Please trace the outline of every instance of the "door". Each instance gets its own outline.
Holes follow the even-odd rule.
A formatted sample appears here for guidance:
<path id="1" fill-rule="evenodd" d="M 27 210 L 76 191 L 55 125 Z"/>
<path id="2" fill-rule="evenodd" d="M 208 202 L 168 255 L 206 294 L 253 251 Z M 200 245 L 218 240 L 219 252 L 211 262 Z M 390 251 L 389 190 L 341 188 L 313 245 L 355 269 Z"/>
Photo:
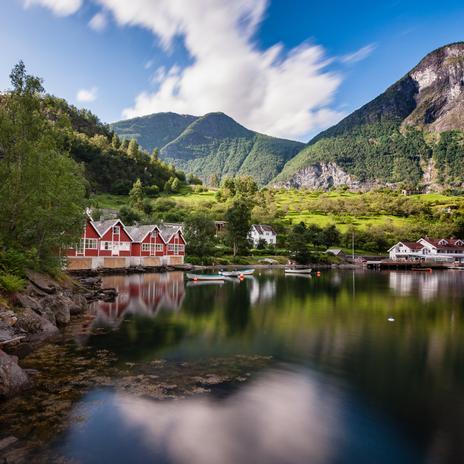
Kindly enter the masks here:
<path id="1" fill-rule="evenodd" d="M 112 245 L 112 256 L 119 256 L 119 242 L 113 242 Z"/>
<path id="2" fill-rule="evenodd" d="M 76 255 L 79 256 L 84 256 L 85 252 L 85 240 L 81 238 L 77 246 L 76 251 Z"/>

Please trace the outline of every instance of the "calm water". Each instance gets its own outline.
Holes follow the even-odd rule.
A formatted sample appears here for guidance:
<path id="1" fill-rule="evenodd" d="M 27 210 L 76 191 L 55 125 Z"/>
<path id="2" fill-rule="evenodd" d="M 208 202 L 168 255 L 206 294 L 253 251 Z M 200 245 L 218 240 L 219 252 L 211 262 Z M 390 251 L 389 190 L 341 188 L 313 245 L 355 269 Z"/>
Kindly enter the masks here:
<path id="1" fill-rule="evenodd" d="M 71 378 L 58 380 L 46 390 L 67 401 L 55 415 L 49 413 L 50 393 L 33 393 L 26 406 L 17 402 L 3 413 L 14 423 L 14 411 L 26 412 L 51 432 L 37 432 L 37 427 L 11 426 L 13 433 L 40 445 L 46 463 L 59 456 L 80 463 L 316 463 L 345 464 L 376 463 L 463 463 L 464 455 L 464 272 L 450 271 L 428 273 L 325 271 L 320 277 L 286 276 L 281 272 L 257 271 L 256 276 L 241 281 L 218 284 L 185 284 L 181 273 L 105 277 L 104 285 L 119 289 L 117 302 L 97 304 L 85 330 L 25 362 L 46 365 L 50 373 L 66 371 Z"/>

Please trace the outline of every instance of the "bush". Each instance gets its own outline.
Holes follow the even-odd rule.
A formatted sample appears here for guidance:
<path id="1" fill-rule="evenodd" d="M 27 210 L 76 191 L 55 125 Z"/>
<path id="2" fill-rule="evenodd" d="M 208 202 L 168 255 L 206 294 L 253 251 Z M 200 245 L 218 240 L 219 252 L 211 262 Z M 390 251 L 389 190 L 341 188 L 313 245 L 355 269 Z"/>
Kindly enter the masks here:
<path id="1" fill-rule="evenodd" d="M 18 276 L 13 274 L 0 274 L 0 288 L 8 293 L 15 293 L 21 290 L 25 287 L 25 280 Z"/>

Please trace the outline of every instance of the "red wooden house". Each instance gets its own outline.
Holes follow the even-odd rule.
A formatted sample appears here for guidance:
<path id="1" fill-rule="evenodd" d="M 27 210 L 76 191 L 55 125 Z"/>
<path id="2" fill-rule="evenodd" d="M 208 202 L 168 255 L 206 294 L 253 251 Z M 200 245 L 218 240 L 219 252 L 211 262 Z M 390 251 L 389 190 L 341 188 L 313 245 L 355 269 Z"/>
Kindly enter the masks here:
<path id="1" fill-rule="evenodd" d="M 131 256 L 137 256 L 141 257 L 150 256 L 164 256 L 166 244 L 160 233 L 158 226 L 154 225 L 143 225 L 141 226 L 132 226 L 127 228 L 128 231 L 133 239 L 131 250 Z"/>

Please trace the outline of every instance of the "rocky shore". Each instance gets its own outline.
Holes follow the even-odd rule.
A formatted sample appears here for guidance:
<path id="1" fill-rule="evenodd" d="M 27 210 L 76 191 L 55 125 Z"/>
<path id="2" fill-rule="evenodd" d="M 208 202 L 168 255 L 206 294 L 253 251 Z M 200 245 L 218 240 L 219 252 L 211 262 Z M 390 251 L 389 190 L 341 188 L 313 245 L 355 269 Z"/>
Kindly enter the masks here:
<path id="1" fill-rule="evenodd" d="M 101 277 L 75 276 L 71 277 L 65 276 L 59 281 L 46 275 L 35 272 L 29 272 L 27 276 L 27 287 L 20 293 L 12 295 L 8 301 L 0 299 L 0 399 L 7 398 L 32 385 L 30 374 L 18 364 L 18 354 L 26 354 L 45 341 L 58 335 L 61 329 L 70 323 L 72 318 L 87 312 L 90 302 L 101 299 L 111 301 L 115 297 L 117 292 L 113 289 L 101 289 Z"/>

